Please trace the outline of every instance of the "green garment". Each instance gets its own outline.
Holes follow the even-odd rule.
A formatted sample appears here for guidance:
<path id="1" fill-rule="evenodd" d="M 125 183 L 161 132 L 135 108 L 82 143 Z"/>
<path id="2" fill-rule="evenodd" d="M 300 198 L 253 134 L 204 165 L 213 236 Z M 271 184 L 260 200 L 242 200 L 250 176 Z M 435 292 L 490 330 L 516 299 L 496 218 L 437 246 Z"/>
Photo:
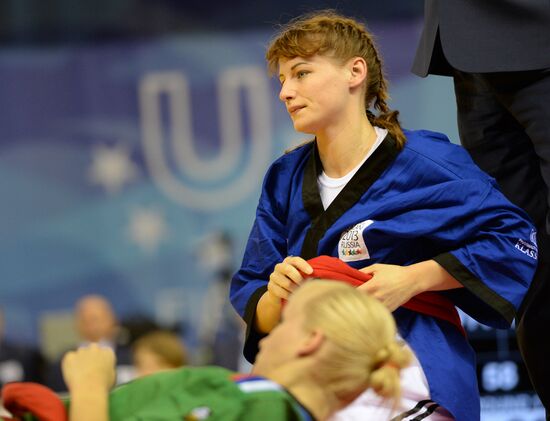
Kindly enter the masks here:
<path id="1" fill-rule="evenodd" d="M 144 377 L 118 387 L 111 392 L 109 401 L 110 421 L 172 420 L 245 421 L 249 420 L 274 421 L 302 421 L 300 406 L 293 397 L 276 384 L 267 380 L 262 380 L 276 387 L 276 389 L 245 392 L 232 379 L 233 373 L 225 369 L 216 367 L 203 367 L 199 368 L 185 368 Z"/>
<path id="2" fill-rule="evenodd" d="M 311 415 L 286 391 L 279 385 L 265 378 L 241 376 L 238 380 L 233 372 L 217 367 L 203 367 L 191 368 L 187 367 L 143 377 L 117 387 L 109 394 L 109 421 L 197 421 L 201 420 L 216 421 L 312 421 Z M 24 421 L 39 421 L 36 417 L 28 414 L 24 417 Z M 70 403 L 67 399 L 65 403 L 68 411 Z"/>

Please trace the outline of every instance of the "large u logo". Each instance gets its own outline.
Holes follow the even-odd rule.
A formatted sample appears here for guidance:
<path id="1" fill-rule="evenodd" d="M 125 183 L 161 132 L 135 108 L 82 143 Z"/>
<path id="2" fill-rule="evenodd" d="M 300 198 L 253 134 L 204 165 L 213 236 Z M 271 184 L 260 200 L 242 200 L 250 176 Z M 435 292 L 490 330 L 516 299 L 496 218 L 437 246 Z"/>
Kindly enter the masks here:
<path id="1" fill-rule="evenodd" d="M 184 75 L 178 72 L 160 72 L 147 75 L 140 81 L 139 94 L 143 139 L 146 163 L 154 181 L 170 198 L 192 209 L 214 211 L 236 204 L 258 187 L 263 173 L 271 157 L 271 125 L 269 103 L 270 94 L 267 79 L 262 70 L 255 67 L 226 69 L 220 76 L 218 83 L 218 97 L 220 137 L 219 153 L 212 159 L 201 158 L 196 152 L 191 120 L 191 103 L 188 83 Z M 250 150 L 245 151 L 242 110 L 240 106 L 240 92 L 244 92 L 249 118 Z M 172 170 L 174 166 L 189 178 L 198 181 L 216 181 L 217 187 L 202 187 L 193 183 L 187 183 Z M 161 102 L 163 96 L 167 97 L 167 119 L 163 116 Z M 170 125 L 170 130 L 165 129 L 166 119 Z M 170 159 L 166 151 L 171 151 Z"/>

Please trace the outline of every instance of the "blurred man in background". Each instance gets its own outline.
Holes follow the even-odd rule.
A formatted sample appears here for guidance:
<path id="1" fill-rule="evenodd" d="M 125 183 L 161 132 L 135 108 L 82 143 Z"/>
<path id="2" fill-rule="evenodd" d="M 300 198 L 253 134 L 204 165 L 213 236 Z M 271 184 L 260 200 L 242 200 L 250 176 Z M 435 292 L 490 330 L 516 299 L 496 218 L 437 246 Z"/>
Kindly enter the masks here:
<path id="1" fill-rule="evenodd" d="M 111 304 L 105 297 L 98 295 L 87 295 L 78 300 L 75 306 L 75 325 L 80 341 L 78 345 L 80 347 L 89 345 L 91 343 L 98 343 L 102 346 L 111 348 L 115 353 L 117 360 L 116 373 L 117 371 L 117 383 L 124 383 L 134 378 L 134 369 L 132 363 L 132 354 L 131 349 L 127 343 L 121 343 L 120 330 L 120 326 Z M 63 391 L 67 390 L 62 377 L 60 359 L 50 367 L 47 381 L 47 385 L 56 391 Z"/>

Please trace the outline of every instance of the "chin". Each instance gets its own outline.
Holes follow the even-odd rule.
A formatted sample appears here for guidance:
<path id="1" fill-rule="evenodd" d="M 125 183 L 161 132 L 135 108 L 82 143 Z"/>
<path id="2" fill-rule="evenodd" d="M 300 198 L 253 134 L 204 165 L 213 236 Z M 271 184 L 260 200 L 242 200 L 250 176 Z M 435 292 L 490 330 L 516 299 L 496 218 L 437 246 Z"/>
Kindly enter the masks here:
<path id="1" fill-rule="evenodd" d="M 261 369 L 261 363 L 259 364 L 256 362 L 252 367 L 250 373 L 253 375 L 261 375 L 262 370 Z"/>
<path id="2" fill-rule="evenodd" d="M 262 355 L 262 351 L 260 350 L 256 357 L 256 358 L 251 369 L 251 374 L 258 375 L 261 370 L 262 362 L 263 358 Z"/>
<path id="3" fill-rule="evenodd" d="M 294 123 L 294 127 L 295 131 L 302 133 L 307 134 L 315 135 L 315 130 L 309 125 L 297 123 Z"/>
<path id="4" fill-rule="evenodd" d="M 266 376 L 271 370 L 272 365 L 272 361 L 269 360 L 269 356 L 267 359 L 265 357 L 267 356 L 260 351 L 257 355 L 256 359 L 253 365 L 251 370 L 251 374 L 261 376 Z"/>
<path id="5" fill-rule="evenodd" d="M 315 135 L 319 130 L 319 126 L 322 126 L 321 122 L 317 119 L 315 120 L 304 118 L 307 116 L 301 116 L 293 120 L 293 126 L 296 131 L 301 133 Z"/>

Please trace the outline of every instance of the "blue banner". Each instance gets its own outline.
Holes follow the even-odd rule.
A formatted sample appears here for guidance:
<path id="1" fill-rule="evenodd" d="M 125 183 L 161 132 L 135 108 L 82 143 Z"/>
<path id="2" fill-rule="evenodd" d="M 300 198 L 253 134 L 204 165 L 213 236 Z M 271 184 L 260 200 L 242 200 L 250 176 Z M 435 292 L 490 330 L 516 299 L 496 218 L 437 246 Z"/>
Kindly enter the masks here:
<path id="1" fill-rule="evenodd" d="M 286 149 L 308 138 L 295 132 L 283 106 L 278 99 L 278 81 L 268 76 L 263 56 L 271 34 L 258 32 L 193 35 L 98 45 L 61 46 L 42 48 L 0 49 L 0 196 L 2 204 L 0 223 L 0 307 L 4 309 L 8 340 L 39 345 L 41 341 L 40 321 L 50 312 L 71 311 L 75 302 L 86 293 L 99 293 L 111 300 L 120 318 L 143 314 L 162 325 L 184 327 L 185 339 L 195 356 L 205 351 L 227 356 L 229 344 L 240 353 L 237 333 L 227 326 L 237 324 L 226 297 L 227 276 L 239 263 L 252 222 L 262 180 L 268 165 Z M 416 78 L 409 71 L 422 22 L 397 22 L 371 25 L 383 53 L 392 96 L 392 107 L 400 110 L 403 126 L 443 131 L 456 143 L 457 139 L 452 81 L 442 77 Z M 480 384 L 484 395 L 485 420 L 512 407 L 532 416 L 543 411 L 535 396 L 522 385 L 529 384 L 517 353 L 495 347 L 503 338 L 464 319 L 473 341 L 494 341 L 492 352 L 480 354 Z M 213 343 L 216 337 L 226 344 L 218 351 Z"/>
<path id="2" fill-rule="evenodd" d="M 239 34 L 206 34 L 110 44 L 0 50 L 0 195 L 3 203 L 0 233 L 0 303 L 6 310 L 8 334 L 33 343 L 38 336 L 37 321 L 45 310 L 69 309 L 83 293 L 98 292 L 112 300 L 119 315 L 145 313 L 168 322 L 185 321 L 188 326 L 199 326 L 203 298 L 220 259 L 214 239 L 223 233 L 232 238 L 231 265 L 238 265 L 251 224 L 263 175 L 270 162 L 290 146 L 308 137 L 295 133 L 278 96 L 278 81 L 268 76 L 263 56 L 271 34 L 254 32 Z M 384 35 L 387 68 L 394 82 L 419 83 L 408 71 L 414 48 L 402 49 L 402 40 L 415 38 L 419 23 L 372 28 Z"/>

